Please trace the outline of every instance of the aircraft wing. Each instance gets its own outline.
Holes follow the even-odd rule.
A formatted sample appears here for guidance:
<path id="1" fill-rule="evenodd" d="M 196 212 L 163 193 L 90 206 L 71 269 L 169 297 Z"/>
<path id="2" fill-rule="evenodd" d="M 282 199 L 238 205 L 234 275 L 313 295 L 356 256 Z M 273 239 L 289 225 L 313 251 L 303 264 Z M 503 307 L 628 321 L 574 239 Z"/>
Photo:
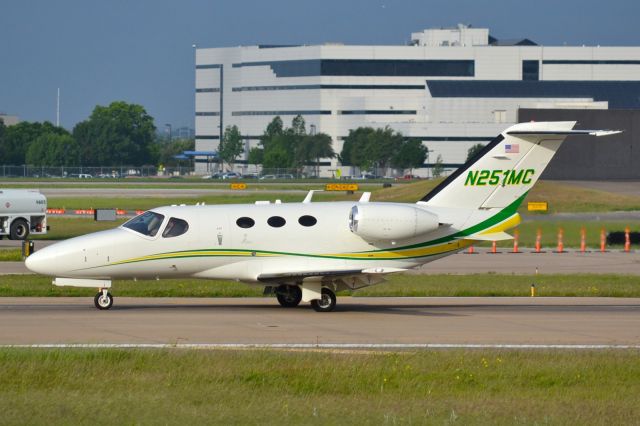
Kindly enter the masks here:
<path id="1" fill-rule="evenodd" d="M 260 274 L 257 278 L 259 282 L 278 284 L 299 284 L 303 281 L 317 281 L 321 282 L 326 281 L 332 281 L 352 289 L 356 289 L 364 285 L 369 285 L 378 283 L 384 281 L 384 275 L 406 271 L 406 269 L 389 267 L 342 270 L 311 270 L 289 271 L 277 273 L 266 273 Z"/>

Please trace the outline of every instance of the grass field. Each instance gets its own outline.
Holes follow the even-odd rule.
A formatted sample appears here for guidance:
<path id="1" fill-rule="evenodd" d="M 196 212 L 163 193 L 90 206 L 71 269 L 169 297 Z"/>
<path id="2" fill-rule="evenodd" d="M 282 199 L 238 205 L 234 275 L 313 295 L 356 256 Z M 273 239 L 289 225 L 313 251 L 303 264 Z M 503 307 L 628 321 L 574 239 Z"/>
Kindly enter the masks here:
<path id="1" fill-rule="evenodd" d="M 20 249 L 4 249 L 0 250 L 0 262 L 7 261 L 21 261 L 22 259 L 22 250 Z"/>
<path id="2" fill-rule="evenodd" d="M 636 424 L 640 416 L 640 365 L 637 351 L 541 351 L 455 350 L 388 353 L 309 351 L 305 352 L 256 350 L 250 351 L 124 350 L 41 350 L 1 349 L 0 356 L 0 409 L 3 424 L 384 424 L 486 424 L 497 425 L 528 424 Z"/>
<path id="3" fill-rule="evenodd" d="M 430 297 L 443 296 L 529 296 L 531 284 L 535 284 L 538 296 L 543 297 L 553 296 L 602 297 L 640 297 L 640 276 L 586 274 L 582 275 L 518 275 L 473 274 L 469 275 L 391 275 L 386 283 L 356 291 L 353 296 L 426 296 Z M 262 288 L 228 281 L 184 279 L 175 280 L 162 280 L 116 281 L 112 291 L 115 297 L 258 297 L 262 295 Z M 75 296 L 92 297 L 97 290 L 89 288 L 53 287 L 51 283 L 51 278 L 34 275 L 9 275 L 0 277 L 0 297 L 47 296 Z"/>
<path id="4" fill-rule="evenodd" d="M 128 219 L 120 219 L 114 222 L 97 222 L 92 219 L 86 218 L 60 217 L 49 216 L 47 219 L 50 229 L 47 234 L 40 236 L 32 236 L 31 239 L 35 241 L 42 239 L 51 240 L 56 240 L 65 239 L 93 232 L 114 228 L 125 222 Z M 39 245 L 36 243 L 36 251 Z"/>

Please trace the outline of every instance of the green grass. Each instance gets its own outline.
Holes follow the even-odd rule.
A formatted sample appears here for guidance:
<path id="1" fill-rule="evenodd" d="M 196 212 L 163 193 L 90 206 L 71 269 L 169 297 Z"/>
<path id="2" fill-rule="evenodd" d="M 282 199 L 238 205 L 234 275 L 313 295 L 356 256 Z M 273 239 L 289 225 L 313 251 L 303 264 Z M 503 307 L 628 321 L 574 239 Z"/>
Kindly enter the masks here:
<path id="1" fill-rule="evenodd" d="M 496 425 L 529 424 L 634 424 L 640 417 L 640 365 L 637 351 L 541 351 L 457 350 L 390 353 L 309 351 L 305 352 L 256 350 L 243 351 L 131 350 L 40 350 L 2 349 L 0 355 L 0 408 L 3 424 L 204 424 L 485 424 Z"/>
<path id="2" fill-rule="evenodd" d="M 533 201 L 545 201 L 549 203 L 549 213 L 566 212 L 597 212 L 620 211 L 635 211 L 640 210 L 640 197 L 628 195 L 616 194 L 597 190 L 582 188 L 556 182 L 540 181 L 535 185 L 526 198 L 520 210 L 522 212 L 526 212 L 528 202 Z"/>
<path id="3" fill-rule="evenodd" d="M 553 275 L 540 275 L 536 277 L 531 275 L 472 274 L 470 275 L 392 275 L 386 283 L 356 291 L 353 296 L 426 296 L 430 297 L 445 296 L 529 296 L 531 284 L 535 284 L 538 296 L 613 297 L 640 297 L 640 276 L 632 276 L 607 274 Z M 215 280 L 173 279 L 163 280 L 116 281 L 112 291 L 115 297 L 257 297 L 262 296 L 262 286 L 249 286 L 241 283 Z M 89 288 L 55 287 L 51 283 L 51 278 L 34 275 L 9 275 L 0 277 L 0 297 L 93 296 L 97 290 Z"/>
<path id="4" fill-rule="evenodd" d="M 4 249 L 0 250 L 0 262 L 7 261 L 21 261 L 22 259 L 22 250 L 20 249 Z"/>
<path id="5" fill-rule="evenodd" d="M 37 240 L 43 239 L 48 240 L 56 240 L 65 239 L 93 232 L 114 228 L 125 222 L 128 219 L 120 219 L 114 222 L 97 222 L 88 218 L 82 218 L 64 217 L 48 216 L 47 221 L 51 229 L 45 235 L 39 236 L 32 236 L 31 239 L 36 240 L 36 250 L 38 250 L 38 245 Z"/>

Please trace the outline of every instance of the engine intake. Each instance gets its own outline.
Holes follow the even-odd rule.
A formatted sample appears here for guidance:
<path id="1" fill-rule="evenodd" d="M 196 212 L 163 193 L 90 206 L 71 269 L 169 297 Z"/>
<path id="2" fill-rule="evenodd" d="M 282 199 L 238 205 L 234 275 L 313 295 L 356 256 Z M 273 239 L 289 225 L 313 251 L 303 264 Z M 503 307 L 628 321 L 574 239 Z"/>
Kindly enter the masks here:
<path id="1" fill-rule="evenodd" d="M 373 203 L 367 203 L 353 206 L 349 216 L 349 226 L 351 231 L 366 240 L 375 241 L 408 239 L 435 231 L 439 226 L 439 220 L 437 215 L 416 207 L 408 205 Z"/>

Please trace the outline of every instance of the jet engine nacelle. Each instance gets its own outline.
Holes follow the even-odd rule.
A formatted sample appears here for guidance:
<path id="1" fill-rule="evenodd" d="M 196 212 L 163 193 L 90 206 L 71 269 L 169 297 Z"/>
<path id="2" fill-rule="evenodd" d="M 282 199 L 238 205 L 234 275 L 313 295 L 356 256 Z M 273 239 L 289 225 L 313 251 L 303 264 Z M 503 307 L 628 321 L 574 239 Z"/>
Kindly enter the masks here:
<path id="1" fill-rule="evenodd" d="M 375 241 L 408 239 L 434 231 L 439 227 L 439 220 L 437 215 L 416 207 L 408 205 L 370 203 L 365 205 L 361 204 L 352 207 L 349 218 L 349 225 L 352 232 L 366 240 Z"/>

